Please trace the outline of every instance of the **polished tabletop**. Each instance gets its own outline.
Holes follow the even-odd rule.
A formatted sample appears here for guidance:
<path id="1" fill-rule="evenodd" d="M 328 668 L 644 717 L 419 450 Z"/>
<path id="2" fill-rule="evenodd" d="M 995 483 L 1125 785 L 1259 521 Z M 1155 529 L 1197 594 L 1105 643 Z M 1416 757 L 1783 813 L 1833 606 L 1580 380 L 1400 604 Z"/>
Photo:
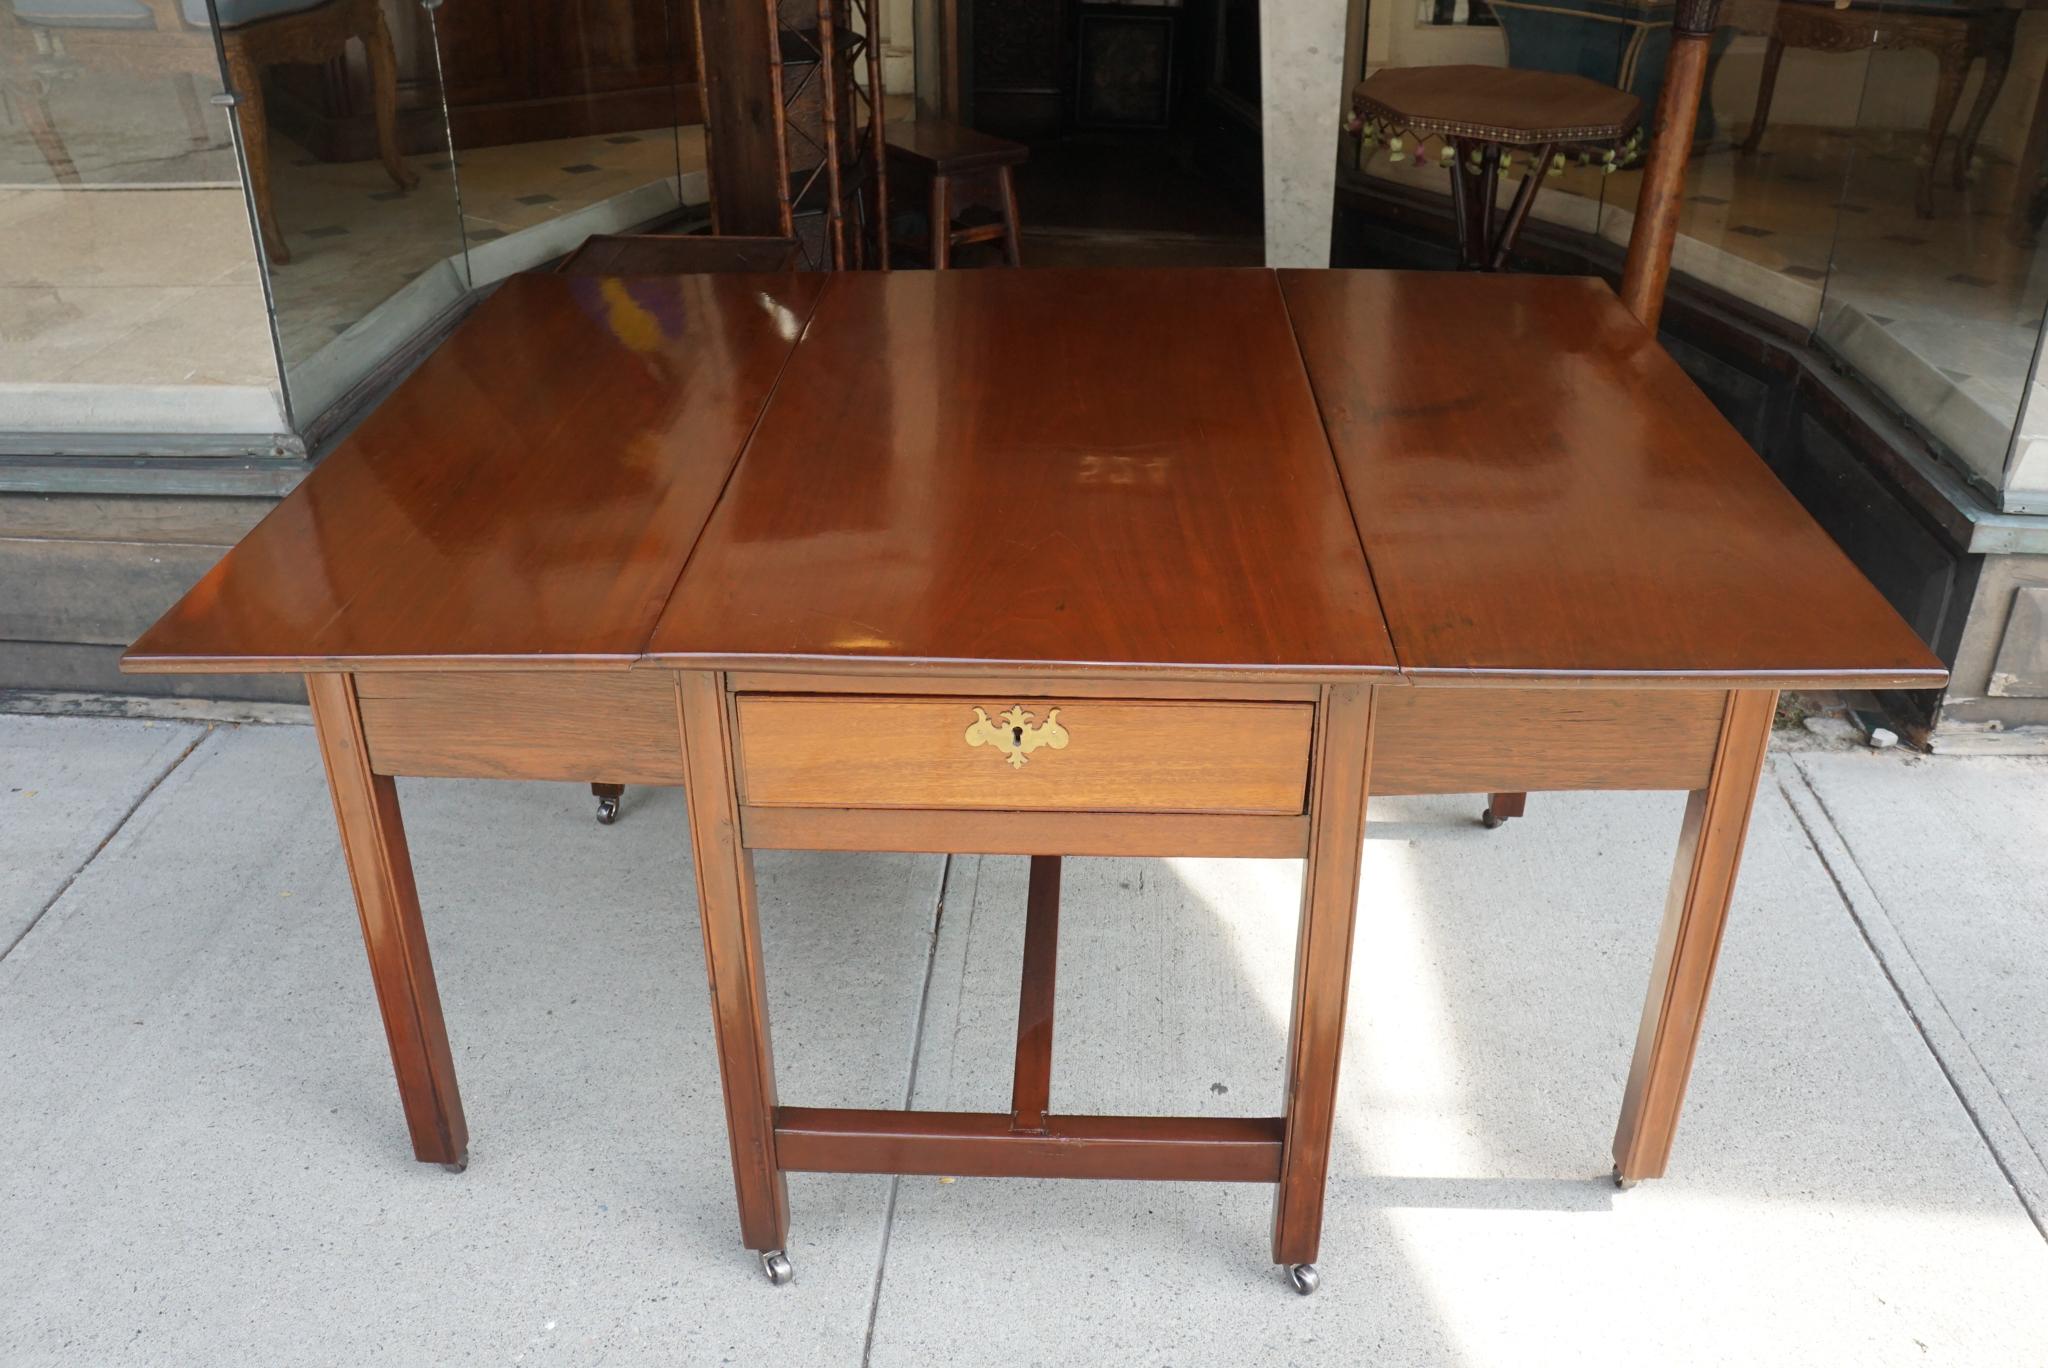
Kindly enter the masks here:
<path id="1" fill-rule="evenodd" d="M 758 658 L 970 662 L 1014 667 L 1155 668 L 1286 673 L 1393 672 L 1394 656 L 1273 274 L 1262 270 L 1078 272 L 1011 271 L 862 273 L 836 277 L 652 638 L 650 655 L 677 663 L 744 663 Z"/>
<path id="2" fill-rule="evenodd" d="M 939 662 L 1025 671 L 1155 671 L 1276 678 L 1403 675 L 1417 683 L 1499 679 L 1935 686 L 1941 666 L 1603 284 L 1557 277 L 1253 270 L 1035 270 L 607 279 L 515 278 L 481 308 L 128 654 L 129 669 L 190 670 L 622 667 L 636 662 L 909 670 Z"/>
<path id="3" fill-rule="evenodd" d="M 1283 270 L 1280 280 L 1403 668 L 1413 678 L 1454 676 L 1717 680 L 1789 684 L 1859 681 L 1868 687 L 1939 685 L 1939 662 L 1649 333 L 1594 278 Z"/>
<path id="4" fill-rule="evenodd" d="M 474 667 L 621 666 L 638 660 L 680 570 L 825 284 L 823 276 L 785 274 L 612 278 L 512 277 L 129 651 L 124 666 L 139 670 Z"/>

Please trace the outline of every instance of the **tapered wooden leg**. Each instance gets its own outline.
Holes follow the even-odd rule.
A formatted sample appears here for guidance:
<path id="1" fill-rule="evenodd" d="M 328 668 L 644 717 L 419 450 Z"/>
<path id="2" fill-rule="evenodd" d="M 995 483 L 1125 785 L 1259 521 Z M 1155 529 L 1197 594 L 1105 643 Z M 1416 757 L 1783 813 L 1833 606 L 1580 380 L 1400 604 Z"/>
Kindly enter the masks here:
<path id="1" fill-rule="evenodd" d="M 1957 148 L 1952 169 L 1952 185 L 1957 191 L 1967 188 L 1969 173 L 1982 129 L 2005 81 L 2009 69 L 2011 33 L 2008 28 L 2001 41 L 1996 41 L 1985 51 L 1985 67 L 1976 99 Z"/>
<path id="2" fill-rule="evenodd" d="M 396 125 L 398 75 L 394 44 L 381 5 L 373 4 L 368 7 L 370 27 L 363 37 L 372 79 L 373 112 L 380 155 L 388 175 L 401 190 L 410 190 L 418 185 L 418 175 L 404 161 L 399 145 Z"/>
<path id="3" fill-rule="evenodd" d="M 1021 267 L 1020 221 L 1010 166 L 1002 166 L 997 169 L 997 180 L 1001 202 L 1004 224 L 1004 253 L 1007 264 L 1012 267 Z"/>
<path id="4" fill-rule="evenodd" d="M 951 238 L 951 213 L 948 178 L 942 174 L 931 177 L 928 212 L 931 224 L 929 253 L 932 269 L 946 269 L 950 266 Z"/>
<path id="5" fill-rule="evenodd" d="M 1031 858 L 1027 896 L 1027 914 L 1019 999 L 1019 1018 L 1013 1078 L 1012 1127 L 1021 1131 L 1044 1131 L 1048 1112 L 1054 1022 L 1061 863 L 1060 856 L 1035 856 Z"/>
<path id="6" fill-rule="evenodd" d="M 787 1188 L 775 1156 L 773 1123 L 776 1095 L 751 853 L 741 846 L 734 772 L 731 723 L 718 674 L 690 670 L 676 675 L 688 811 L 700 915 L 743 1243 L 763 1253 L 785 1249 L 788 1230 Z"/>
<path id="7" fill-rule="evenodd" d="M 222 38 L 229 84 L 236 99 L 236 113 L 249 180 L 250 192 L 256 208 L 258 227 L 266 253 L 274 264 L 289 263 L 290 255 L 276 218 L 271 182 L 266 107 L 261 81 L 261 69 L 244 44 L 230 37 Z"/>
<path id="8" fill-rule="evenodd" d="M 1937 52 L 1938 74 L 1927 139 L 1926 158 L 1916 196 L 1916 210 L 1920 218 L 1931 218 L 1934 214 L 1934 184 L 1942 147 L 1965 81 L 1971 57 L 1963 41 L 1959 41 Z"/>
<path id="9" fill-rule="evenodd" d="M 1319 712 L 1311 788 L 1310 831 L 1299 925 L 1286 1073 L 1284 1144 L 1273 1221 L 1273 1261 L 1294 1266 L 1313 1263 L 1319 1247 L 1326 1173 L 1334 1124 L 1336 1095 L 1370 769 L 1374 692 L 1367 686 L 1334 685 L 1324 689 Z M 1314 1274 L 1310 1269 L 1305 1291 L 1314 1289 Z"/>
<path id="10" fill-rule="evenodd" d="M 1785 48 L 1783 40 L 1774 35 L 1769 38 L 1761 70 L 1757 99 L 1750 126 L 1738 150 L 1744 153 L 1754 152 L 1758 147 L 1764 134 L 1772 105 L 1776 83 Z"/>
<path id="11" fill-rule="evenodd" d="M 1692 1064 L 1746 832 L 1767 749 L 1776 701 L 1775 690 L 1739 690 L 1730 692 L 1708 787 L 1690 794 L 1646 1002 L 1613 1149 L 1616 1180 L 1624 1185 L 1665 1173 Z"/>
<path id="12" fill-rule="evenodd" d="M 459 1168 L 467 1163 L 467 1133 L 393 779 L 371 772 L 352 675 L 337 673 L 307 674 L 308 693 L 401 1097 L 416 1158 Z"/>
<path id="13" fill-rule="evenodd" d="M 75 164 L 52 117 L 43 85 L 39 78 L 31 76 L 24 83 L 27 94 L 17 105 L 20 115 L 47 167 L 58 183 L 64 185 L 82 185 L 82 177 Z"/>
<path id="14" fill-rule="evenodd" d="M 1495 792 L 1488 795 L 1488 805 L 1482 814 L 1482 824 L 1490 829 L 1499 827 L 1506 820 L 1523 816 L 1526 810 L 1527 796 L 1526 792 Z"/>

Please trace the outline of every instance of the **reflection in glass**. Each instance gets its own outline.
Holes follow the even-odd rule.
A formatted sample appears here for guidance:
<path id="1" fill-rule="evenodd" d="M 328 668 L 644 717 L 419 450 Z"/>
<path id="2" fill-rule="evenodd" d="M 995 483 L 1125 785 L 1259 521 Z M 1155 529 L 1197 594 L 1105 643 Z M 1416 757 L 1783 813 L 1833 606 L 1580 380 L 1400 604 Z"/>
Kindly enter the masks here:
<path id="1" fill-rule="evenodd" d="M 435 13 L 407 0 L 325 0 L 311 8 L 227 25 L 222 41 L 238 93 L 252 189 L 264 230 L 279 342 L 294 419 L 303 429 L 466 295 L 469 285 L 452 159 L 448 151 L 434 34 Z"/>
<path id="2" fill-rule="evenodd" d="M 680 175 L 703 165 L 699 130 L 678 131 L 678 116 L 695 75 L 693 33 L 682 0 L 496 0 L 447 0 L 430 10 L 408 0 L 382 0 L 382 22 L 391 39 L 393 78 L 387 100 L 373 43 L 361 38 L 315 64 L 266 69 L 271 169 L 279 230 L 291 256 L 272 270 L 288 384 L 298 419 L 307 423 L 425 332 L 470 291 L 569 251 L 593 232 L 619 232 L 675 215 L 682 203 Z M 391 123 L 406 172 L 422 181 L 414 191 L 396 189 L 378 135 Z M 329 4 L 375 4 L 377 0 L 329 0 Z"/>
<path id="3" fill-rule="evenodd" d="M 0 431 L 162 434 L 278 434 L 285 430 L 261 281 L 225 113 L 214 102 L 223 85 L 205 0 L 0 0 L 0 352 Z"/>
<path id="4" fill-rule="evenodd" d="M 2013 433 L 2028 383 L 2048 289 L 2036 270 L 2038 252 L 2026 213 L 2039 173 L 2040 148 L 2025 151 L 2037 119 L 2028 83 L 2001 80 L 2015 40 L 2016 11 L 1991 6 L 1856 5 L 1849 11 L 1878 50 L 1868 53 L 1857 116 L 1845 133 L 1856 149 L 1818 335 L 1870 383 L 1893 401 L 1995 500 L 2012 480 Z M 1839 19 L 1799 3 L 1792 28 L 1780 19 L 1786 48 L 1779 104 L 1796 88 L 1792 68 L 1800 57 L 1817 66 L 1835 60 L 1797 45 L 1823 42 Z M 1765 146 L 1780 136 L 1775 108 Z"/>
<path id="5" fill-rule="evenodd" d="M 696 57 L 690 7 L 682 0 L 502 0 L 488 7 L 453 0 L 438 12 L 450 122 L 459 169 L 464 223 L 478 285 L 566 252 L 592 233 L 620 232 L 672 214 L 682 205 L 679 175 L 703 168 L 702 138 L 695 107 Z"/>

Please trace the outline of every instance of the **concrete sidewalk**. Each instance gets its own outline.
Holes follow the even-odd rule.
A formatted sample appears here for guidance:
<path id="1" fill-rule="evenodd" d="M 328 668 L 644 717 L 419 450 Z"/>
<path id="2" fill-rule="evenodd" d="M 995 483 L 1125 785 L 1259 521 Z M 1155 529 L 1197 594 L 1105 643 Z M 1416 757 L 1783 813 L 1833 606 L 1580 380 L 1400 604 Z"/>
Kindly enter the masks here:
<path id="1" fill-rule="evenodd" d="M 1765 781 L 1671 1176 L 1619 1194 L 1606 1161 L 1678 825 L 1677 795 L 1537 795 L 1526 819 L 1483 832 L 1474 799 L 1380 800 L 1373 807 L 1319 1295 L 1300 1300 L 1267 1261 L 1264 1187 L 794 1176 L 793 1286 L 774 1290 L 738 1245 L 680 795 L 633 789 L 618 826 L 597 827 L 580 786 L 431 782 L 401 785 L 473 1142 L 465 1175 L 411 1161 L 316 752 L 308 729 L 0 716 L 0 962 L 0 1364 L 1466 1364 L 2048 1364 L 2048 1046 L 2048 763 L 1801 750 L 1775 757 Z M 782 1098 L 817 1105 L 999 1109 L 1007 1099 L 1025 878 L 1021 859 L 785 854 L 759 860 Z M 1062 1110 L 1269 1114 L 1279 1092 L 1299 869 L 1292 861 L 1073 860 L 1065 883 L 1055 1101 Z"/>

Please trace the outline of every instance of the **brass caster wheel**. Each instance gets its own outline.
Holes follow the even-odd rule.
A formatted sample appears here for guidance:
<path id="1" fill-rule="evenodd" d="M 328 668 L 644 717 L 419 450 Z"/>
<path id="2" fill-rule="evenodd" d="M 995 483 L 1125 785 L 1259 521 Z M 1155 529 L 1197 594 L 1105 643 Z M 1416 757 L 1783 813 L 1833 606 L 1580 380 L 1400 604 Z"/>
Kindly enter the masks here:
<path id="1" fill-rule="evenodd" d="M 1625 1178 L 1617 1164 L 1612 1172 L 1612 1181 L 1617 1189 L 1626 1191 L 1634 1188 L 1640 1180 Z"/>
<path id="2" fill-rule="evenodd" d="M 791 1262 L 785 1252 L 779 1249 L 762 1252 L 760 1256 L 763 1273 L 774 1286 L 788 1285 L 793 1280 L 793 1268 Z"/>
<path id="3" fill-rule="evenodd" d="M 620 810 L 620 798 L 615 796 L 599 798 L 597 804 L 596 819 L 599 824 L 610 825 L 616 821 Z"/>
<path id="4" fill-rule="evenodd" d="M 1293 1289 L 1300 1295 L 1306 1297 L 1316 1292 L 1320 1284 L 1319 1272 L 1312 1263 L 1297 1263 L 1288 1266 L 1288 1276 Z"/>
<path id="5" fill-rule="evenodd" d="M 458 1174 L 466 1171 L 469 1163 L 469 1156 L 466 1148 L 455 1161 L 446 1162 L 441 1165 L 445 1171 Z"/>

